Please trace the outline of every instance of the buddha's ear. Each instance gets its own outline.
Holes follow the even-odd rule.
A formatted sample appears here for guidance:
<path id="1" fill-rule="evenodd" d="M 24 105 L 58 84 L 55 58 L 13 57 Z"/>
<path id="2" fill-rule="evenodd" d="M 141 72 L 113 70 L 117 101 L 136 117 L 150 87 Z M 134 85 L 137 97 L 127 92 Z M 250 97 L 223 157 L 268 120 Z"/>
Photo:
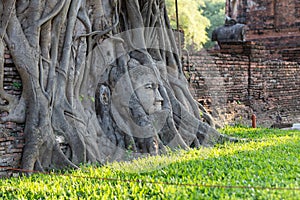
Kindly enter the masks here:
<path id="1" fill-rule="evenodd" d="M 102 85 L 101 85 L 99 89 L 99 93 L 100 93 L 99 97 L 100 103 L 104 105 L 108 105 L 110 103 L 111 99 L 111 95 L 110 88 L 108 86 Z"/>
<path id="2" fill-rule="evenodd" d="M 101 83 L 99 83 L 97 88 L 94 101 L 95 101 L 95 108 L 97 116 L 100 116 L 102 119 L 105 114 L 106 116 L 109 111 L 111 102 L 111 90 L 109 86 L 105 84 Z"/>

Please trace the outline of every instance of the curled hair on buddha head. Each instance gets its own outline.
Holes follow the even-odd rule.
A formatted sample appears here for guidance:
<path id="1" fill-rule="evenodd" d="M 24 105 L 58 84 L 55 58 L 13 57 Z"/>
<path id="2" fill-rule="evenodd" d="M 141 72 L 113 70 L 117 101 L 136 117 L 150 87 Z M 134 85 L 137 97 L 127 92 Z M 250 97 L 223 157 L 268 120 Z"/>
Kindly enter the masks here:
<path id="1" fill-rule="evenodd" d="M 135 67 L 130 69 L 129 71 L 129 75 L 133 84 L 137 84 L 146 76 L 150 76 L 152 75 L 157 79 L 156 75 L 153 69 L 153 68 L 143 65 L 138 65 L 140 66 L 135 66 Z"/>
<path id="2" fill-rule="evenodd" d="M 147 75 L 153 75 L 157 79 L 160 84 L 161 81 L 160 66 L 156 63 L 155 62 L 146 64 L 142 64 L 137 60 L 135 58 L 131 58 L 128 63 L 128 73 L 130 77 L 132 82 L 134 83 L 142 77 L 140 76 Z M 161 64 L 160 62 L 159 64 Z"/>

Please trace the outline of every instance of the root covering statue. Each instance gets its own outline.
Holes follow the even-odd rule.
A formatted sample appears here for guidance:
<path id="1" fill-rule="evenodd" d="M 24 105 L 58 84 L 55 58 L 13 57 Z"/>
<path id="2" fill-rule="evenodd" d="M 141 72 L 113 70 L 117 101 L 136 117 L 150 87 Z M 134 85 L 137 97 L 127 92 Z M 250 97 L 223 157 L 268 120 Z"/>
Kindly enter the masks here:
<path id="1" fill-rule="evenodd" d="M 14 121 L 18 123 L 25 123 L 25 144 L 22 160 L 22 168 L 30 170 L 45 170 L 55 168 L 76 167 L 81 163 L 104 163 L 108 161 L 126 159 L 126 152 L 131 151 L 133 156 L 154 155 L 165 151 L 165 147 L 186 149 L 190 147 L 209 146 L 217 142 L 230 139 L 220 134 L 200 118 L 198 107 L 188 89 L 188 84 L 183 73 L 174 38 L 167 15 L 164 0 L 132 0 L 128 1 L 114 0 L 33 0 L 11 1 L 5 0 L 0 2 L 1 17 L 0 34 L 4 38 L 0 42 L 0 49 L 7 46 L 22 80 L 23 91 L 20 99 L 9 95 L 0 87 L 1 99 L 8 103 L 1 106 L 1 110 L 9 113 L 8 117 L 2 117 L 1 122 Z M 2 72 L 4 66 L 0 63 Z"/>

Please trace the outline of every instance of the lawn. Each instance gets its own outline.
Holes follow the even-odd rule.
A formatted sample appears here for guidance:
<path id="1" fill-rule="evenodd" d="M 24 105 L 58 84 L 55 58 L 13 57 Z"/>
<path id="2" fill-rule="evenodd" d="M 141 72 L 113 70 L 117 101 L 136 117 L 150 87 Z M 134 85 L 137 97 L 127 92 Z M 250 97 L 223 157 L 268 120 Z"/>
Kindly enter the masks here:
<path id="1" fill-rule="evenodd" d="M 237 137 L 254 139 L 248 142 L 218 145 L 213 148 L 194 149 L 187 151 L 170 152 L 168 155 L 138 159 L 131 162 L 113 163 L 101 167 L 89 166 L 82 166 L 80 170 L 68 171 L 63 173 L 37 174 L 27 177 L 0 180 L 0 199 L 300 199 L 300 131 L 288 131 L 273 129 L 266 129 L 232 128 L 228 127 L 219 131 Z"/>

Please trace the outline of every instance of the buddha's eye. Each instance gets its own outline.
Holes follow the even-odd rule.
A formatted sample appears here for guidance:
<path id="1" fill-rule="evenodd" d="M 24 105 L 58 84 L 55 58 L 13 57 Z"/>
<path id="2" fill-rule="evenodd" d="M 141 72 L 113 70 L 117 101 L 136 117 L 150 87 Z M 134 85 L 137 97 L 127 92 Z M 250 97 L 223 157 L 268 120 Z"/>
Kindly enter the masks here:
<path id="1" fill-rule="evenodd" d="M 154 88 L 154 84 L 152 83 L 148 83 L 145 85 L 145 89 L 153 89 Z"/>
<path id="2" fill-rule="evenodd" d="M 156 89 L 159 87 L 158 84 L 151 82 L 149 83 L 148 83 L 144 85 L 145 89 L 151 89 L 155 90 Z"/>

